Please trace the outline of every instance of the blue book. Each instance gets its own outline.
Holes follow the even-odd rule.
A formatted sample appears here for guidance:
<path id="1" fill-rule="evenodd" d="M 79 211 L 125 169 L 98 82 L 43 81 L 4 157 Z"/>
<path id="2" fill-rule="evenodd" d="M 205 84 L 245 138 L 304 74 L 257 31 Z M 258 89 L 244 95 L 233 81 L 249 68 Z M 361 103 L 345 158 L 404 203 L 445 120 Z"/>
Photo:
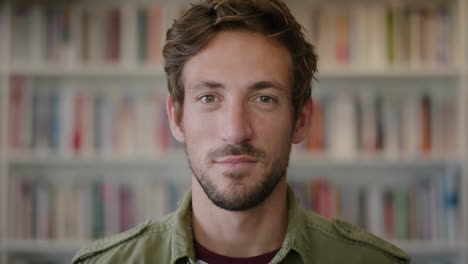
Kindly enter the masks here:
<path id="1" fill-rule="evenodd" d="M 458 186 L 460 186 L 459 173 L 457 167 L 451 166 L 446 169 L 445 175 L 441 176 L 442 182 L 442 213 L 444 217 L 443 227 L 445 239 L 449 241 L 455 241 L 457 238 L 458 227 L 459 207 L 459 190 Z"/>

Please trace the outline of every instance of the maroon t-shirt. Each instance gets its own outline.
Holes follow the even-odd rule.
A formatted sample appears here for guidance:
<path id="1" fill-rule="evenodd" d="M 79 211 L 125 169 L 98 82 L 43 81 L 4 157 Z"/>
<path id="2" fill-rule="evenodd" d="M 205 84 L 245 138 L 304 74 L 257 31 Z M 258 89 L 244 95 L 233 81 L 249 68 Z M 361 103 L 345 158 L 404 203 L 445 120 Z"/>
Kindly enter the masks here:
<path id="1" fill-rule="evenodd" d="M 215 253 L 205 248 L 201 245 L 198 242 L 194 241 L 194 247 L 196 255 L 197 260 L 196 264 L 256 264 L 268 264 L 273 258 L 279 250 L 279 249 L 273 251 L 265 254 L 249 258 L 235 258 L 222 256 Z"/>

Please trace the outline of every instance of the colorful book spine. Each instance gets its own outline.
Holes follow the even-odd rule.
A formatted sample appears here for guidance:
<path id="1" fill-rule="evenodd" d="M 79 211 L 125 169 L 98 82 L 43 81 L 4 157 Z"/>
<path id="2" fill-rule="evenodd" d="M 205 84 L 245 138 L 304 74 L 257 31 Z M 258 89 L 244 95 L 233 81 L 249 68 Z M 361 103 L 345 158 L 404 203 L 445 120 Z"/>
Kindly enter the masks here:
<path id="1" fill-rule="evenodd" d="M 152 90 L 132 90 L 120 89 L 110 90 L 85 88 L 86 84 L 80 84 L 84 89 L 74 87 L 74 84 L 66 84 L 53 79 L 44 79 L 32 81 L 22 76 L 12 76 L 9 103 L 9 135 L 8 144 L 11 151 L 19 153 L 28 153 L 40 155 L 59 155 L 81 157 L 120 157 L 124 158 L 145 157 L 149 158 L 179 147 L 176 143 L 172 141 L 165 109 L 165 97 Z"/>
<path id="2" fill-rule="evenodd" d="M 117 62 L 120 58 L 120 43 L 121 39 L 120 34 L 121 36 L 121 22 L 120 11 L 117 9 L 112 9 L 108 15 L 108 21 L 107 26 L 108 24 L 107 37 L 108 35 L 107 42 L 107 60 L 111 62 Z"/>
<path id="3" fill-rule="evenodd" d="M 147 10 L 143 8 L 138 9 L 138 58 L 140 62 L 145 62 L 147 57 L 147 31 L 148 17 Z"/>
<path id="4" fill-rule="evenodd" d="M 79 175 L 69 177 L 65 179 L 53 176 L 33 175 L 26 173 L 17 173 L 11 179 L 9 193 L 9 210 L 11 214 L 8 218 L 9 234 L 10 239 L 20 239 L 31 240 L 35 239 L 50 240 L 87 240 L 94 239 L 125 231 L 139 223 L 150 218 L 157 220 L 163 216 L 175 210 L 178 202 L 188 189 L 188 182 L 182 183 L 160 180 L 156 181 L 144 176 L 144 180 L 137 183 L 133 183 L 108 177 L 97 176 L 85 179 Z M 138 191 L 147 186 L 147 195 L 138 195 Z M 148 207 L 139 207 L 144 203 Z"/>
<path id="5" fill-rule="evenodd" d="M 349 8 L 343 7 L 318 7 L 314 12 L 313 21 L 309 23 L 315 28 L 312 38 L 321 57 L 322 67 L 329 68 L 346 66 L 375 68 L 379 69 L 403 67 L 419 68 L 424 67 L 437 68 L 451 66 L 453 59 L 453 50 L 449 50 L 453 43 L 453 30 L 450 26 L 454 15 L 447 6 L 425 7 L 399 7 L 374 4 L 363 6 L 356 4 Z"/>
<path id="6" fill-rule="evenodd" d="M 460 175 L 458 167 L 449 167 L 442 174 L 435 176 L 430 176 L 410 182 L 406 185 L 383 184 L 375 185 L 363 183 L 347 184 L 334 183 L 324 178 L 317 178 L 307 182 L 295 181 L 291 184 L 304 207 L 326 218 L 340 218 L 362 227 L 377 235 L 386 239 L 397 240 L 455 241 L 460 240 L 460 231 L 462 227 L 460 221 Z"/>
<path id="7" fill-rule="evenodd" d="M 13 15 L 14 27 L 13 42 L 19 44 L 13 46 L 13 61 L 21 64 L 33 58 L 37 62 L 60 63 L 67 62 L 74 57 L 78 47 L 81 47 L 81 60 L 86 63 L 114 63 L 123 60 L 130 63 L 128 56 L 121 52 L 129 52 L 134 56 L 133 60 L 157 66 L 161 63 L 161 54 L 164 32 L 173 14 L 176 18 L 182 14 L 183 8 L 179 8 L 179 12 L 172 12 L 169 7 L 155 4 L 128 9 L 125 13 L 119 8 L 86 10 L 76 19 L 77 9 L 70 6 L 45 8 L 38 5 L 32 8 L 24 6 L 15 6 Z M 445 6 L 415 8 L 411 7 L 386 7 L 374 5 L 366 6 L 354 5 L 350 8 L 325 8 L 319 7 L 311 23 L 314 27 L 312 38 L 322 59 L 325 68 L 332 66 L 381 67 L 408 66 L 416 68 L 425 67 L 437 68 L 450 66 L 454 60 L 453 49 L 453 32 L 452 25 L 453 15 L 450 9 Z M 137 32 L 136 44 L 124 41 L 128 32 Z M 135 20 L 133 31 L 121 22 Z M 81 33 L 79 38 L 73 37 L 78 29 Z M 135 47 L 137 52 L 131 51 Z"/>
<path id="8" fill-rule="evenodd" d="M 10 127 L 9 136 L 10 134 L 9 144 L 10 150 L 14 152 L 22 148 L 21 140 L 19 131 L 21 131 L 21 121 L 24 114 L 22 105 L 24 100 L 24 79 L 15 75 L 11 80 L 10 100 L 10 111 L 9 109 L 10 117 L 10 122 L 9 129 Z"/>
<path id="9" fill-rule="evenodd" d="M 150 6 L 148 9 L 147 16 L 146 35 L 147 51 L 146 53 L 147 57 L 146 59 L 149 64 L 161 64 L 162 45 L 163 39 L 162 35 L 163 19 L 163 11 L 162 7 L 158 6 Z"/>
<path id="10" fill-rule="evenodd" d="M 456 153 L 457 125 L 456 101 L 451 92 L 444 93 L 438 90 L 414 91 L 402 93 L 389 91 L 383 92 L 376 89 L 375 91 L 365 90 L 353 92 L 330 92 L 324 95 L 318 95 L 315 99 L 315 111 L 311 122 L 312 127 L 309 136 L 301 147 L 301 150 L 317 154 L 330 155 L 339 159 L 346 159 L 360 157 L 384 157 L 388 159 L 407 159 L 445 157 L 451 157 Z"/>
<path id="11" fill-rule="evenodd" d="M 83 63 L 87 63 L 91 61 L 91 35 L 90 37 L 92 24 L 91 22 L 92 18 L 89 12 L 83 12 L 81 19 L 81 41 L 82 39 L 81 47 L 81 60 Z"/>
<path id="12" fill-rule="evenodd" d="M 153 4 L 149 5 L 137 5 L 129 3 L 118 7 L 84 8 L 66 4 L 58 6 L 42 5 L 13 5 L 12 23 L 13 27 L 12 42 L 12 59 L 15 64 L 29 66 L 33 63 L 38 65 L 49 64 L 72 66 L 79 66 L 84 63 L 93 65 L 112 64 L 118 64 L 123 66 L 134 65 L 136 61 L 146 65 L 161 66 L 164 36 L 168 21 L 181 15 L 183 8 L 170 5 Z M 3 23 L 3 15 L 0 14 L 0 33 Z"/>

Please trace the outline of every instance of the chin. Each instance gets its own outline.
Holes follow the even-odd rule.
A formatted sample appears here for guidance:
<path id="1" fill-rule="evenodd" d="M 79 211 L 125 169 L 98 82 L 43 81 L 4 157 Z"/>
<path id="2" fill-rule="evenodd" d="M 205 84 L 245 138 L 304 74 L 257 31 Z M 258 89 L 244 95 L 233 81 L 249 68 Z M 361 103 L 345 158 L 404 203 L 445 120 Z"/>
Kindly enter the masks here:
<path id="1" fill-rule="evenodd" d="M 205 182 L 201 186 L 213 204 L 222 209 L 230 211 L 245 211 L 256 207 L 263 203 L 273 192 L 280 180 L 266 184 L 260 179 L 255 180 L 245 176 L 242 180 L 233 180 L 220 182 L 212 184 Z"/>

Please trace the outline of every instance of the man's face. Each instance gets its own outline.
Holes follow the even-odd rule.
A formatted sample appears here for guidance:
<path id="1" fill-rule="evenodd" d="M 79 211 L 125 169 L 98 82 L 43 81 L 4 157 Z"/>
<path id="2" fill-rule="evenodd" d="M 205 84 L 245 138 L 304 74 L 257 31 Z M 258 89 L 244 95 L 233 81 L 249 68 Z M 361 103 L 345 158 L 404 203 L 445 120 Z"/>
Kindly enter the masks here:
<path id="1" fill-rule="evenodd" d="M 181 123 L 177 122 L 173 106 L 169 99 L 168 108 L 173 132 L 176 138 L 186 144 L 186 151 L 193 174 L 211 201 L 220 208 L 233 211 L 247 210 L 256 206 L 268 197 L 281 179 L 286 173 L 292 141 L 301 141 L 293 130 L 293 112 L 291 96 L 292 83 L 291 76 L 291 59 L 288 51 L 278 43 L 262 35 L 243 31 L 225 31 L 216 34 L 205 47 L 188 60 L 184 67 L 183 80 L 185 95 Z"/>

